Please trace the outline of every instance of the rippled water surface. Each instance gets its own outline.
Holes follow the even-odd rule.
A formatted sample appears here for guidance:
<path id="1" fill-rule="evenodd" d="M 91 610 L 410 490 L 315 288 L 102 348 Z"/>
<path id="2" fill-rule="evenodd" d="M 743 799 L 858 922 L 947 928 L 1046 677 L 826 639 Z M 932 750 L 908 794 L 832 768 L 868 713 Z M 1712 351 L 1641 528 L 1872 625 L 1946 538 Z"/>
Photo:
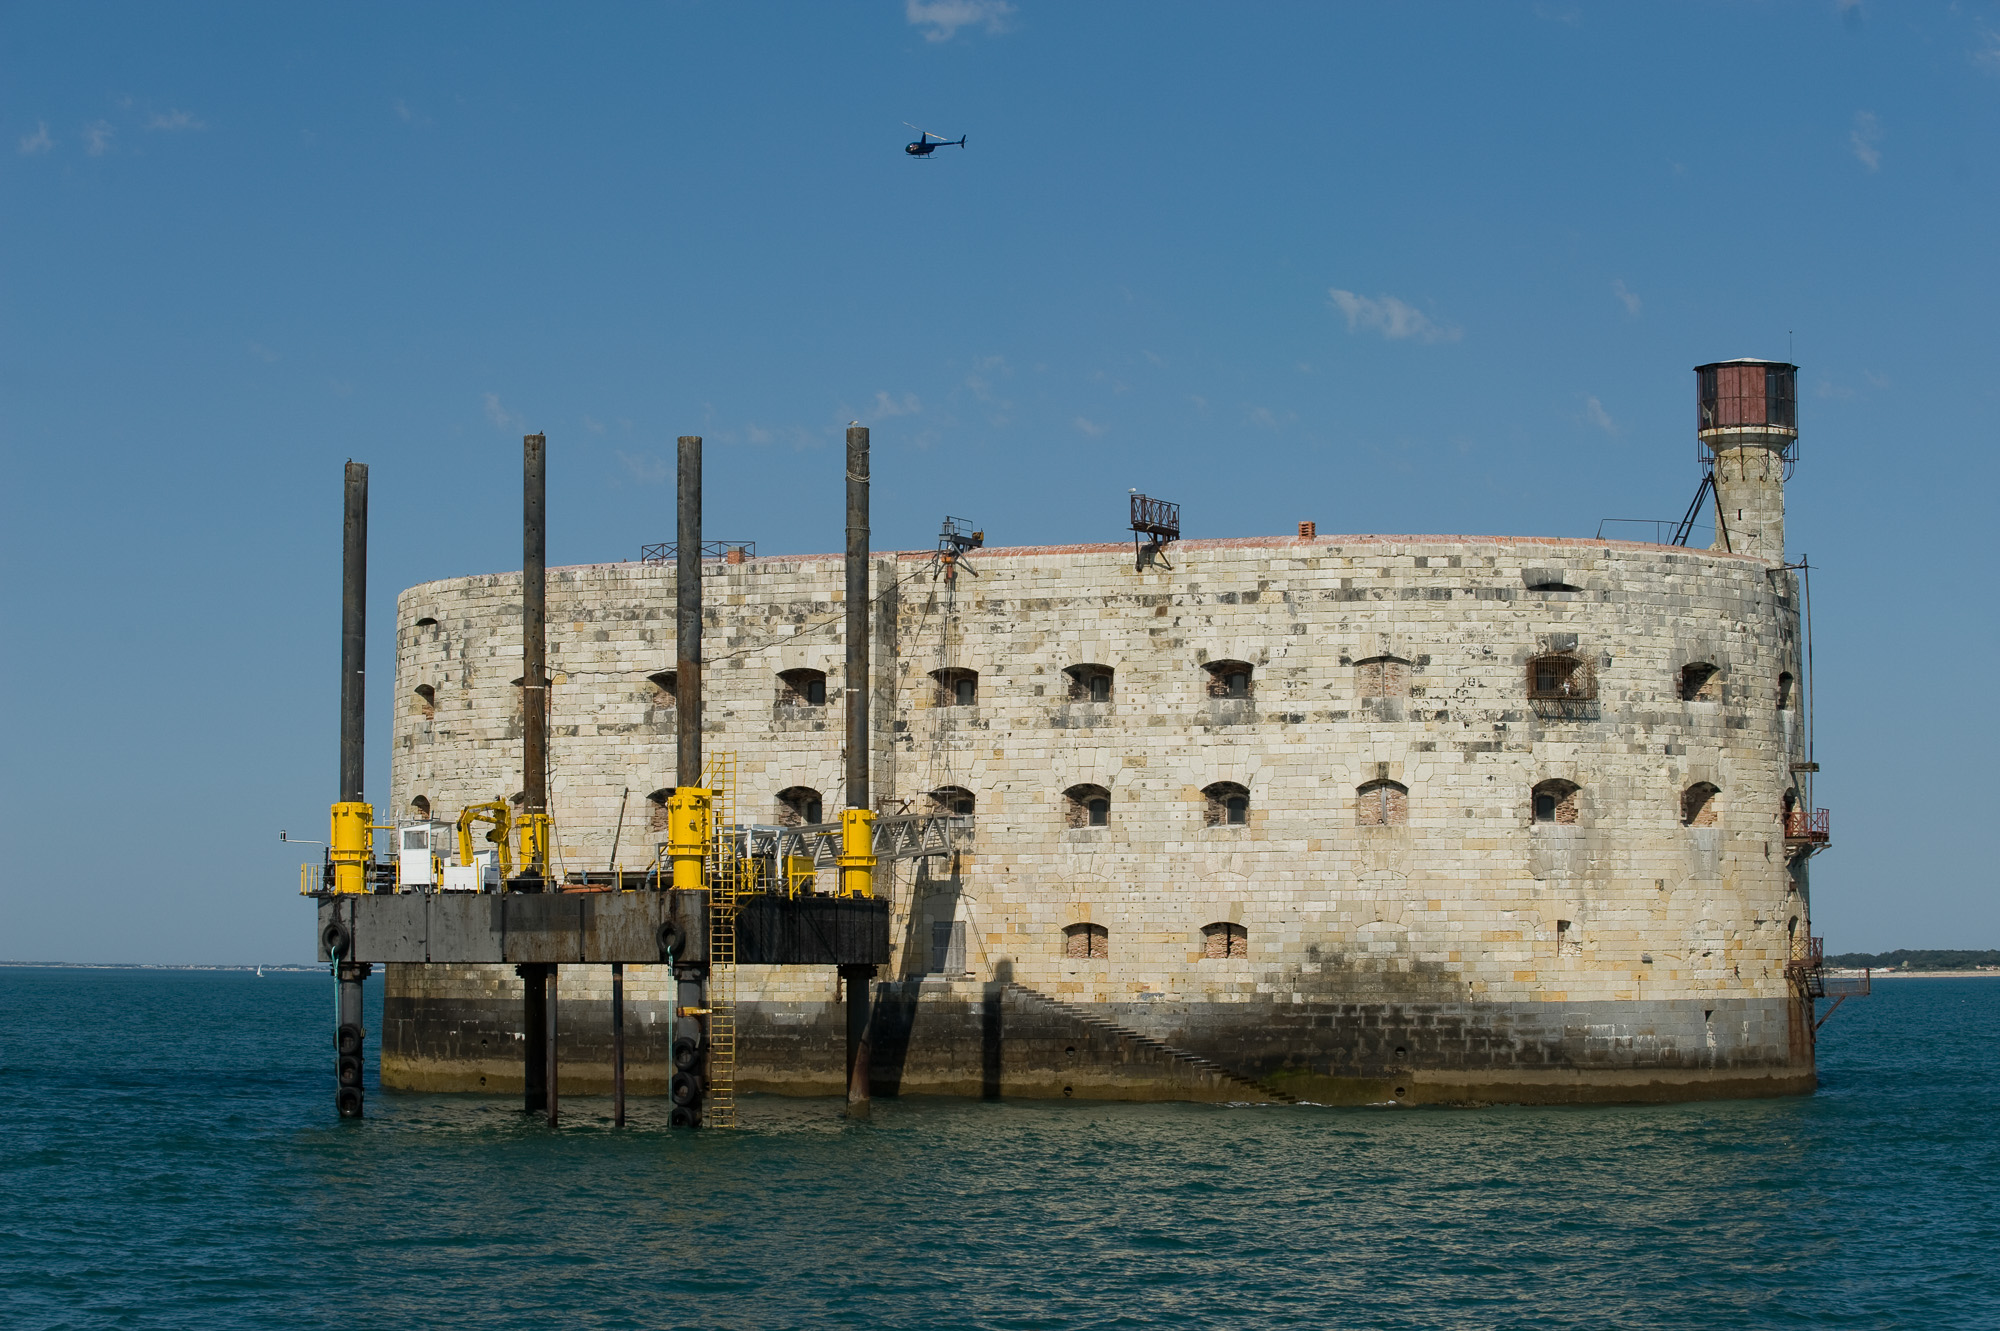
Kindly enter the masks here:
<path id="1" fill-rule="evenodd" d="M 322 975 L 0 970 L 0 1327 L 967 1327 L 2000 1326 L 2000 1076 L 1993 1067 L 2000 980 L 1892 981 L 1841 1009 L 1822 1036 L 1823 1091 L 1809 1099 L 1601 1109 L 1404 1110 L 880 1101 L 872 1123 L 846 1123 L 832 1101 L 746 1100 L 736 1133 L 669 1134 L 660 1102 L 637 1101 L 634 1128 L 612 1133 L 605 1100 L 570 1100 L 568 1127 L 554 1136 L 501 1099 L 383 1094 L 371 1084 L 368 1120 L 341 1124 L 330 1107 L 331 982 Z"/>

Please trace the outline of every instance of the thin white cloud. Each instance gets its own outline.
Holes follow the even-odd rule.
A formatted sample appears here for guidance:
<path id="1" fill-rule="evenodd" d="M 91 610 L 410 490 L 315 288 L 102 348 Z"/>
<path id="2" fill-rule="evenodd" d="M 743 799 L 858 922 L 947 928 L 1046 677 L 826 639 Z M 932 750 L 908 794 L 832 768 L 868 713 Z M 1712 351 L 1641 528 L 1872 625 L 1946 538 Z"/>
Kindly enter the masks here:
<path id="1" fill-rule="evenodd" d="M 2000 34 L 1990 29 L 1982 28 L 1980 36 L 1984 46 L 1973 52 L 1972 59 L 1974 64 L 1989 74 L 2000 74 Z"/>
<path id="2" fill-rule="evenodd" d="M 81 132 L 87 154 L 94 156 L 102 155 L 109 150 L 115 131 L 109 121 L 97 120 L 85 126 Z"/>
<path id="3" fill-rule="evenodd" d="M 878 420 L 918 414 L 922 409 L 919 399 L 913 394 L 905 393 L 899 401 L 885 391 L 878 391 L 874 402 L 866 414 L 872 419 Z"/>
<path id="4" fill-rule="evenodd" d="M 18 152 L 24 155 L 33 155 L 51 151 L 54 145 L 46 123 L 38 121 L 35 133 L 21 136 L 18 142 Z"/>
<path id="5" fill-rule="evenodd" d="M 153 131 L 173 131 L 201 130 L 207 127 L 205 123 L 188 111 L 176 109 L 163 113 L 154 113 L 148 120 L 146 128 Z"/>
<path id="6" fill-rule="evenodd" d="M 586 413 L 582 417 L 582 423 L 586 429 L 592 433 L 600 435 L 604 434 L 606 428 L 603 422 Z"/>
<path id="7" fill-rule="evenodd" d="M 275 363 L 281 359 L 280 353 L 262 344 L 253 341 L 246 344 L 247 351 L 253 356 L 267 364 Z"/>
<path id="8" fill-rule="evenodd" d="M 1385 295 L 1373 299 L 1341 288 L 1330 288 L 1329 301 L 1344 314 L 1350 331 L 1368 330 L 1379 332 L 1385 339 L 1396 340 L 1414 338 L 1429 343 L 1458 340 L 1463 333 L 1458 327 L 1438 325 L 1421 311 L 1395 296 Z"/>
<path id="9" fill-rule="evenodd" d="M 1856 112 L 1850 138 L 1852 150 L 1857 159 L 1871 172 L 1878 170 L 1881 161 L 1880 144 L 1885 136 L 1878 119 L 1872 112 Z"/>
<path id="10" fill-rule="evenodd" d="M 497 427 L 510 430 L 525 430 L 525 421 L 523 417 L 505 408 L 496 394 L 489 391 L 483 395 L 483 406 L 485 414 L 491 423 Z"/>
<path id="11" fill-rule="evenodd" d="M 1602 430 L 1615 438 L 1620 432 L 1619 427 L 1603 406 L 1599 398 L 1590 395 L 1586 400 L 1583 418 L 1585 422 Z"/>
<path id="12" fill-rule="evenodd" d="M 394 114 L 405 123 L 418 128 L 427 128 L 433 126 L 434 122 L 431 118 L 412 107 L 403 98 L 394 98 L 391 103 L 391 108 Z"/>
<path id="13" fill-rule="evenodd" d="M 1279 416 L 1268 407 L 1258 406 L 1250 409 L 1247 414 L 1248 423 L 1267 429 L 1276 430 L 1297 420 L 1296 413 L 1289 413 Z"/>
<path id="14" fill-rule="evenodd" d="M 1075 428 L 1089 437 L 1094 438 L 1102 437 L 1108 430 L 1107 426 L 1094 422 L 1082 416 L 1077 416 L 1073 422 Z"/>
<path id="15" fill-rule="evenodd" d="M 945 42 L 951 40 L 961 28 L 981 27 L 990 35 L 998 35 L 1007 31 L 1016 6 L 1006 0 L 906 0 L 906 17 L 909 24 L 923 28 L 926 41 Z"/>
<path id="16" fill-rule="evenodd" d="M 1641 298 L 1627 288 L 1622 279 L 1617 279 L 1612 285 L 1612 293 L 1624 306 L 1628 315 L 1635 317 L 1640 314 L 1642 306 Z"/>
<path id="17" fill-rule="evenodd" d="M 615 454 L 621 464 L 636 482 L 649 485 L 662 483 L 670 473 L 669 464 L 664 458 L 649 454 L 632 454 L 616 449 Z"/>

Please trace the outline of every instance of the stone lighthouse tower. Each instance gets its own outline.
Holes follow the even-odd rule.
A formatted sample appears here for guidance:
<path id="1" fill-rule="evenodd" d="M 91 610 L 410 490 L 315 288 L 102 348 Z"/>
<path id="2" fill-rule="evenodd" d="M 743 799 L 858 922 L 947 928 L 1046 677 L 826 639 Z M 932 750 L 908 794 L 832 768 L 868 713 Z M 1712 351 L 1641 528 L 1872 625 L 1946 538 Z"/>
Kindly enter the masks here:
<path id="1" fill-rule="evenodd" d="M 1698 438 L 1709 451 L 1714 480 L 1716 533 L 1712 548 L 1757 556 L 1776 562 L 1784 561 L 1784 482 L 1797 457 L 1796 366 L 1788 363 L 1743 359 L 1698 366 Z"/>

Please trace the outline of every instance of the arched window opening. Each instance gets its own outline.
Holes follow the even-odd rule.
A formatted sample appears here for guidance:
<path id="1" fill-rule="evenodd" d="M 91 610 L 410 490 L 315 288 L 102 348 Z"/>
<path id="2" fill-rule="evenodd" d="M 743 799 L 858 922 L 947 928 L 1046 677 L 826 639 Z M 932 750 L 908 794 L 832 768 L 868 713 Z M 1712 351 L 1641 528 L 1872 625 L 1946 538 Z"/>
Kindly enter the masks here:
<path id="1" fill-rule="evenodd" d="M 1545 654 L 1531 659 L 1527 664 L 1527 690 L 1530 699 L 1556 701 L 1595 699 L 1597 695 L 1595 673 L 1588 662 L 1577 656 L 1562 652 Z"/>
<path id="2" fill-rule="evenodd" d="M 648 809 L 648 831 L 658 832 L 667 830 L 669 825 L 669 807 L 668 802 L 674 791 L 674 787 L 656 789 L 646 797 Z"/>
<path id="3" fill-rule="evenodd" d="M 1097 924 L 1082 923 L 1068 926 L 1064 929 L 1064 955 L 1066 959 L 1085 960 L 1100 960 L 1108 958 L 1108 929 Z"/>
<path id="4" fill-rule="evenodd" d="M 436 691 L 434 686 L 425 684 L 414 687 L 414 705 L 423 716 L 430 717 L 434 715 L 436 707 Z"/>
<path id="5" fill-rule="evenodd" d="M 946 786 L 930 791 L 927 797 L 933 809 L 939 813 L 955 815 L 973 815 L 976 801 L 972 792 L 961 787 Z"/>
<path id="6" fill-rule="evenodd" d="M 1356 821 L 1359 826 L 1395 826 L 1408 824 L 1408 790 L 1403 784 L 1385 778 L 1370 781 L 1359 786 L 1356 793 Z"/>
<path id="7" fill-rule="evenodd" d="M 1221 959 L 1244 958 L 1248 956 L 1247 931 L 1244 925 L 1228 922 L 1215 922 L 1203 927 L 1204 959 Z"/>
<path id="8" fill-rule="evenodd" d="M 826 672 L 807 668 L 800 668 L 781 672 L 778 677 L 779 683 L 777 701 L 781 706 L 812 707 L 825 706 L 827 701 Z"/>
<path id="9" fill-rule="evenodd" d="M 1382 655 L 1355 662 L 1357 696 L 1362 699 L 1391 698 L 1407 698 L 1410 690 L 1411 664 L 1408 660 L 1391 655 Z"/>
<path id="10" fill-rule="evenodd" d="M 1580 788 L 1574 783 L 1559 779 L 1550 779 L 1537 784 L 1532 791 L 1533 820 L 1537 823 L 1575 824 L 1578 820 Z"/>
<path id="11" fill-rule="evenodd" d="M 652 691 L 651 702 L 656 707 L 671 707 L 677 705 L 677 672 L 673 670 L 663 670 L 646 676 Z"/>
<path id="12" fill-rule="evenodd" d="M 779 825 L 790 827 L 820 824 L 823 820 L 823 807 L 821 793 L 815 789 L 804 787 L 792 787 L 779 792 L 777 796 L 777 818 Z"/>
<path id="13" fill-rule="evenodd" d="M 1072 828 L 1099 827 L 1108 825 L 1110 808 L 1110 792 L 1101 786 L 1081 784 L 1069 788 L 1064 794 L 1067 825 Z"/>
<path id="14" fill-rule="evenodd" d="M 1692 827 L 1706 827 L 1715 825 L 1720 812 L 1719 788 L 1709 782 L 1698 782 L 1691 785 L 1683 792 L 1681 816 L 1684 825 Z"/>
<path id="15" fill-rule="evenodd" d="M 1572 921 L 1566 920 L 1558 920 L 1556 926 L 1557 954 L 1561 956 L 1580 956 L 1582 951 L 1580 937 Z"/>
<path id="16" fill-rule="evenodd" d="M 1202 792 L 1205 798 L 1205 825 L 1211 827 L 1247 824 L 1250 802 L 1248 789 L 1234 782 L 1218 782 L 1205 787 Z"/>
<path id="17" fill-rule="evenodd" d="M 410 802 L 409 811 L 412 818 L 419 821 L 429 821 L 431 817 L 431 802 L 426 796 L 416 795 Z"/>
<path id="18" fill-rule="evenodd" d="M 414 626 L 418 628 L 436 627 L 439 621 L 433 617 L 425 616 L 416 620 Z"/>
<path id="19" fill-rule="evenodd" d="M 1781 710 L 1791 709 L 1794 705 L 1794 676 L 1789 672 L 1782 672 L 1778 678 L 1776 706 Z"/>
<path id="20" fill-rule="evenodd" d="M 937 685 L 936 705 L 945 707 L 952 706 L 976 706 L 978 698 L 978 673 L 970 669 L 952 667 L 931 671 L 930 675 Z"/>
<path id="21" fill-rule="evenodd" d="M 1071 701 L 1101 703 L 1112 701 L 1115 671 L 1109 666 L 1087 663 L 1067 667 L 1064 672 L 1069 681 L 1068 696 Z"/>
<path id="22" fill-rule="evenodd" d="M 1205 668 L 1209 675 L 1207 693 L 1210 698 L 1236 699 L 1250 699 L 1254 694 L 1254 667 L 1243 661 L 1223 660 L 1206 663 Z"/>
<path id="23" fill-rule="evenodd" d="M 1794 815 L 1798 808 L 1799 802 L 1799 797 L 1796 789 L 1789 788 L 1783 792 L 1781 803 L 1780 821 L 1789 833 Z"/>
<path id="24" fill-rule="evenodd" d="M 1679 693 L 1682 700 L 1709 702 L 1720 701 L 1721 681 L 1719 668 L 1711 662 L 1696 662 L 1684 666 L 1680 673 Z"/>

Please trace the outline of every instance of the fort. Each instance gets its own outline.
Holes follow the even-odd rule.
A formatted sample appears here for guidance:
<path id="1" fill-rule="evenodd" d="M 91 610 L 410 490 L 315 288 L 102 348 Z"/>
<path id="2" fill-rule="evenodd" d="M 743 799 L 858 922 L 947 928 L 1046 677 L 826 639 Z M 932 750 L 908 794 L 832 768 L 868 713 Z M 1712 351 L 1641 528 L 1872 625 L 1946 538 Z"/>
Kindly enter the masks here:
<path id="1" fill-rule="evenodd" d="M 1812 809 L 1802 576 L 1784 557 L 1784 485 L 1797 440 L 1791 365 L 1744 361 L 1701 367 L 1697 424 L 1717 528 L 1713 548 L 1587 539 L 1297 534 L 1136 546 L 1101 544 L 873 554 L 869 562 L 868 756 L 875 810 L 962 815 L 956 850 L 884 865 L 875 892 L 889 902 L 891 959 L 874 983 L 869 1068 L 876 1094 L 1433 1103 L 1605 1101 L 1789 1094 L 1814 1087 L 1809 858 L 1828 843 L 1826 817 Z M 634 562 L 547 571 L 546 786 L 557 870 L 652 866 L 676 782 L 676 569 Z M 737 546 L 703 561 L 702 743 L 733 758 L 738 822 L 776 828 L 822 825 L 845 799 L 841 557 L 758 557 Z M 523 576 L 503 572 L 422 583 L 398 597 L 391 792 L 380 811 L 419 822 L 524 791 Z M 520 1091 L 523 982 L 508 965 L 389 964 L 382 1043 L 383 1084 L 410 1089 Z M 740 967 L 735 1085 L 784 1094 L 834 1094 L 845 1085 L 841 980 L 833 968 Z M 586 1091 L 610 1084 L 610 966 L 562 965 L 563 1084 Z M 622 978 L 633 1087 L 664 1090 L 676 998 L 668 968 L 631 965 Z"/>

